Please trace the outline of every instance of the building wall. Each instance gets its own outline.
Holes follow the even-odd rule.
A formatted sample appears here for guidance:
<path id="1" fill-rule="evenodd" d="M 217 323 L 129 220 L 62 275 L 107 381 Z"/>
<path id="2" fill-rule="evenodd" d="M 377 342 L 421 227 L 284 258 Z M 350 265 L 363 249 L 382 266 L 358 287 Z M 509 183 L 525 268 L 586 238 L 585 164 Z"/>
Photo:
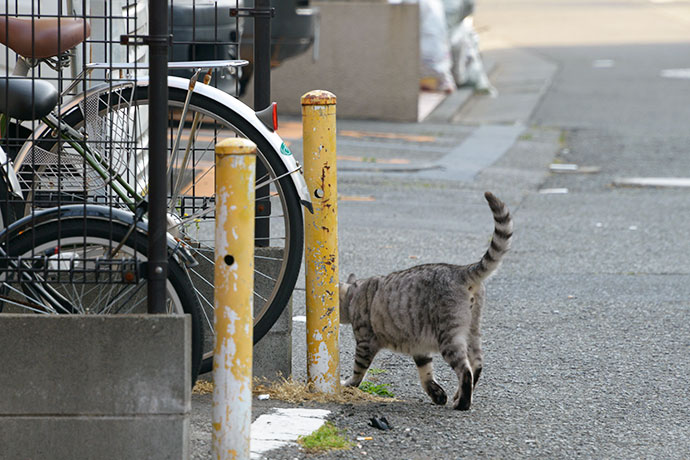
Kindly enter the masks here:
<path id="1" fill-rule="evenodd" d="M 418 116 L 418 102 L 420 71 L 419 30 L 419 4 L 403 3 L 393 4 L 377 1 L 312 1 L 311 5 L 320 8 L 320 37 L 318 60 L 314 63 L 312 51 L 286 61 L 272 72 L 271 96 L 279 105 L 281 114 L 300 114 L 300 96 L 310 90 L 319 89 L 332 91 L 338 98 L 338 116 L 348 118 L 416 121 Z M 251 104 L 252 86 L 247 91 L 247 102 Z"/>

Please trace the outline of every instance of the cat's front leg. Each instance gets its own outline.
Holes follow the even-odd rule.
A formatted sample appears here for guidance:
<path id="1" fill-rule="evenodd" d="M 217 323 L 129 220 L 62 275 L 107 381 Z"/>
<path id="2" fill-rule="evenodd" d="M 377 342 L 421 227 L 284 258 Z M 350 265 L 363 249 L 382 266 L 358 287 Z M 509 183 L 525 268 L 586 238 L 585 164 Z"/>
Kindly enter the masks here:
<path id="1" fill-rule="evenodd" d="M 370 342 L 358 341 L 356 349 L 352 376 L 342 383 L 343 386 L 352 386 L 357 387 L 362 381 L 371 363 L 379 350 L 378 346 Z"/>
<path id="2" fill-rule="evenodd" d="M 447 395 L 441 386 L 433 379 L 433 373 L 432 358 L 430 354 L 425 355 L 418 355 L 412 356 L 417 366 L 421 384 L 426 393 L 430 396 L 435 405 L 445 405 L 447 401 Z"/>

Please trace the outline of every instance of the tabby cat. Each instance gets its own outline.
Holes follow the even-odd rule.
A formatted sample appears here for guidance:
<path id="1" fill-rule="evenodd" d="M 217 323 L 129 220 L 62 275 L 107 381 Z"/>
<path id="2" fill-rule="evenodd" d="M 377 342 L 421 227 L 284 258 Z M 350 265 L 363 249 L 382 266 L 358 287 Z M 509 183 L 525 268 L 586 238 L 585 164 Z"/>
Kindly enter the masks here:
<path id="1" fill-rule="evenodd" d="M 444 405 L 447 401 L 446 393 L 433 377 L 431 353 L 439 352 L 457 375 L 459 386 L 453 401 L 453 408 L 461 410 L 470 409 L 472 393 L 482 370 L 482 354 L 480 344 L 480 318 L 485 296 L 484 281 L 495 271 L 509 248 L 512 234 L 512 219 L 505 204 L 488 191 L 484 194 L 493 214 L 495 226 L 490 246 L 479 262 L 463 266 L 447 264 L 424 264 L 386 275 L 357 280 L 351 274 L 346 283 L 340 283 L 340 323 L 351 323 L 356 341 L 356 351 L 352 376 L 342 384 L 358 387 L 378 350 L 385 348 L 411 355 L 417 366 L 422 387 L 436 405 Z"/>

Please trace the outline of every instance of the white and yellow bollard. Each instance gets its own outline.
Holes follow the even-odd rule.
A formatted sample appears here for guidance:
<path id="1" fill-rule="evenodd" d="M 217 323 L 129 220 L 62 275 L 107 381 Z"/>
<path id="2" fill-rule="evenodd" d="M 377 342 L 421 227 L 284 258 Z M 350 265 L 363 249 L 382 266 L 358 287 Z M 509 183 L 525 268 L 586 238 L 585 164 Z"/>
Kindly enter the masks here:
<path id="1" fill-rule="evenodd" d="M 213 454 L 215 459 L 250 459 L 252 380 L 254 243 L 254 221 L 256 146 L 244 138 L 225 139 L 216 145 L 215 182 L 216 195 L 214 300 L 215 308 L 215 340 L 213 374 L 214 381 L 212 439 Z"/>
<path id="2" fill-rule="evenodd" d="M 305 215 L 306 310 L 307 322 L 307 364 L 308 380 L 318 392 L 334 394 L 340 392 L 339 345 L 338 249 L 337 228 L 336 132 L 336 96 L 326 91 L 312 91 L 301 97 L 303 124 L 304 177 L 310 190 L 314 213 Z"/>

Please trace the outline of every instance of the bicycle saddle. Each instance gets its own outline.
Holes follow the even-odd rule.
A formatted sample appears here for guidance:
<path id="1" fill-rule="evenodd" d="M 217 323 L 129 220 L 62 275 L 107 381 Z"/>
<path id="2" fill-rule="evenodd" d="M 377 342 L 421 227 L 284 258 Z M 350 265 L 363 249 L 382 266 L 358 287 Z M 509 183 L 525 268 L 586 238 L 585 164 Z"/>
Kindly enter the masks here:
<path id="1" fill-rule="evenodd" d="M 4 16 L 0 16 L 0 42 L 13 50 L 23 57 L 41 59 L 56 56 L 83 42 L 90 34 L 90 25 L 84 19 L 76 18 L 54 18 L 28 19 Z"/>
<path id="2" fill-rule="evenodd" d="M 56 88 L 48 82 L 26 78 L 14 78 L 8 79 L 2 78 L 0 81 L 0 112 L 12 118 L 23 120 L 39 119 L 48 114 L 57 105 L 58 99 L 58 92 Z"/>

